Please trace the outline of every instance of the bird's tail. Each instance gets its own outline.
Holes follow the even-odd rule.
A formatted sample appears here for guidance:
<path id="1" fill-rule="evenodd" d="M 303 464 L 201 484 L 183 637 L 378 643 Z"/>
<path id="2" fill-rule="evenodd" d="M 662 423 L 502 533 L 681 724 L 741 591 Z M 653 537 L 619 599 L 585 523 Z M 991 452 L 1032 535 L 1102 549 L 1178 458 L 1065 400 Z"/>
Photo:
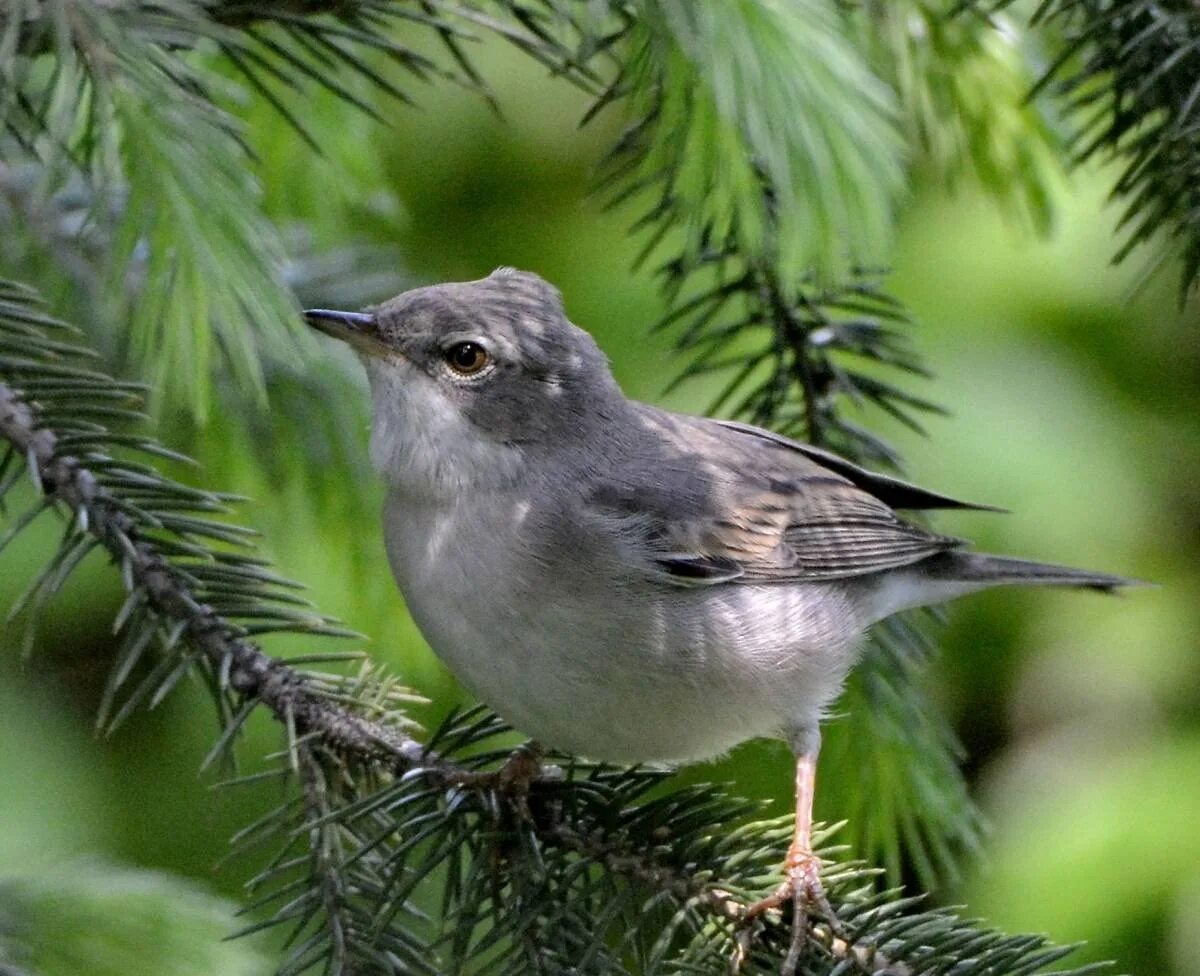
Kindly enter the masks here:
<path id="1" fill-rule="evenodd" d="M 1008 557 L 952 550 L 941 553 L 897 571 L 881 574 L 877 585 L 871 589 L 864 606 L 869 620 L 878 620 L 901 610 L 941 603 L 980 590 L 1002 585 L 1042 585 L 1084 588 L 1112 594 L 1125 586 L 1140 585 L 1140 581 L 1110 574 Z"/>
<path id="2" fill-rule="evenodd" d="M 960 551 L 953 551 L 941 554 L 920 564 L 932 577 L 969 584 L 977 583 L 982 586 L 1005 585 L 1044 585 L 1086 588 L 1112 594 L 1124 586 L 1138 585 L 1140 581 L 1111 574 L 1009 557 Z"/>

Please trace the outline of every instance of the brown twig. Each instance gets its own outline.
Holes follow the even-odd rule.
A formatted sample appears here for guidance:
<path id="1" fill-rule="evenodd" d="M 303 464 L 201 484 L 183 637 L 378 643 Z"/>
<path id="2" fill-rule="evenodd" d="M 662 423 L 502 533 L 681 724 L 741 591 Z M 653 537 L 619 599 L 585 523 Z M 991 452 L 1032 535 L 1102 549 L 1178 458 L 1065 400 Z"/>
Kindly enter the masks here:
<path id="1" fill-rule="evenodd" d="M 370 720 L 328 700 L 310 687 L 307 679 L 288 664 L 265 653 L 257 644 L 238 635 L 234 626 L 196 597 L 180 572 L 141 535 L 136 524 L 84 464 L 70 454 L 59 454 L 56 433 L 39 425 L 36 410 L 5 382 L 0 381 L 0 435 L 21 453 L 45 496 L 67 508 L 126 570 L 130 584 L 145 591 L 150 606 L 158 615 L 184 624 L 183 637 L 216 668 L 229 675 L 229 687 L 262 703 L 281 722 L 292 722 L 301 733 L 316 732 L 328 746 L 360 760 L 381 764 L 401 775 L 419 768 L 459 785 L 468 785 L 472 774 L 429 753 L 420 742 L 397 729 Z"/>

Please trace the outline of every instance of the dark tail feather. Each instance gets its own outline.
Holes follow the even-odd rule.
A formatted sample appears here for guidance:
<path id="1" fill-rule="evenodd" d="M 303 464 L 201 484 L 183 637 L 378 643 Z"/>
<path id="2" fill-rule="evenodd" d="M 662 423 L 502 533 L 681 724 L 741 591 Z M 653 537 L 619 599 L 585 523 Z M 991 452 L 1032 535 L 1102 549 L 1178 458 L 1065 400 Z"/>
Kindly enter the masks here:
<path id="1" fill-rule="evenodd" d="M 941 554 L 920 564 L 934 575 L 967 583 L 978 582 L 981 586 L 1012 584 L 1065 586 L 1087 588 L 1107 593 L 1114 593 L 1126 586 L 1146 585 L 1141 581 L 1104 573 L 1008 557 L 957 551 Z"/>
<path id="2" fill-rule="evenodd" d="M 978 591 L 1001 585 L 1042 585 L 1084 588 L 1112 594 L 1127 586 L 1146 585 L 1140 581 L 1109 574 L 1007 557 L 973 553 L 961 550 L 951 550 L 942 552 L 896 571 L 879 574 L 875 587 L 869 590 L 863 605 L 868 621 L 877 621 L 901 610 L 941 603 Z"/>

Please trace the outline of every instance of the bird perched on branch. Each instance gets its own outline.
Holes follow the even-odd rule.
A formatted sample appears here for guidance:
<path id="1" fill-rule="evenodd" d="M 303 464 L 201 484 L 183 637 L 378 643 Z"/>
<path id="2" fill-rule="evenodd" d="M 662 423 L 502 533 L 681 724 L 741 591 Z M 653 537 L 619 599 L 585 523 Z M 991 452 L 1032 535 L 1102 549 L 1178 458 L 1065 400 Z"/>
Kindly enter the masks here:
<path id="1" fill-rule="evenodd" d="M 483 280 L 416 288 L 366 312 L 308 311 L 309 324 L 352 345 L 364 361 L 372 391 L 371 459 L 388 486 L 383 527 L 390 564 L 413 617 L 431 646 L 469 689 L 518 729 L 549 746 L 601 760 L 686 762 L 712 757 L 753 736 L 786 737 L 796 756 L 796 823 L 782 887 L 749 914 L 794 902 L 797 922 L 790 967 L 803 944 L 805 907 L 824 902 L 818 863 L 811 849 L 812 803 L 822 715 L 838 694 L 870 625 L 892 614 L 1004 584 L 1060 585 L 1112 591 L 1130 582 L 1117 576 L 970 552 L 962 542 L 905 520 L 895 510 L 980 508 L 859 467 L 833 454 L 749 425 L 673 413 L 625 397 L 592 337 L 566 319 L 558 290 L 534 274 L 501 268 Z"/>

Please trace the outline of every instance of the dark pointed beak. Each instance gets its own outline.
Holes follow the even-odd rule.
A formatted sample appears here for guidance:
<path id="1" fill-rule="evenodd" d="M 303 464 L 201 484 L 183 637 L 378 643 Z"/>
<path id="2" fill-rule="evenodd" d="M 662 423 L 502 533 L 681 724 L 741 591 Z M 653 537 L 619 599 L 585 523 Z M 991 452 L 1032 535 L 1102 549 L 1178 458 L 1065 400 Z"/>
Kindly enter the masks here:
<path id="1" fill-rule="evenodd" d="M 305 319 L 310 326 L 328 335 L 346 342 L 360 351 L 375 355 L 382 355 L 390 350 L 381 340 L 375 317 L 369 313 L 319 309 L 311 309 L 304 312 Z"/>

